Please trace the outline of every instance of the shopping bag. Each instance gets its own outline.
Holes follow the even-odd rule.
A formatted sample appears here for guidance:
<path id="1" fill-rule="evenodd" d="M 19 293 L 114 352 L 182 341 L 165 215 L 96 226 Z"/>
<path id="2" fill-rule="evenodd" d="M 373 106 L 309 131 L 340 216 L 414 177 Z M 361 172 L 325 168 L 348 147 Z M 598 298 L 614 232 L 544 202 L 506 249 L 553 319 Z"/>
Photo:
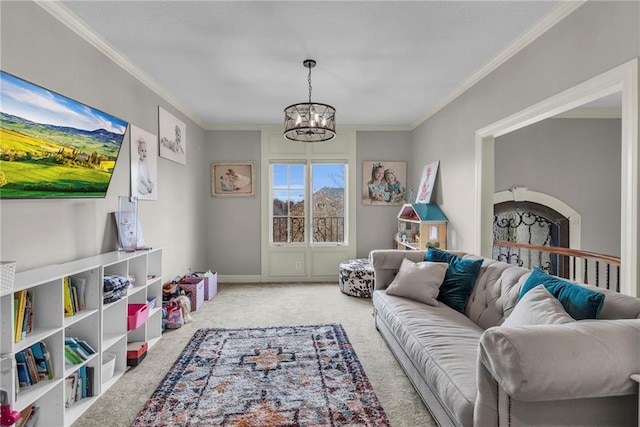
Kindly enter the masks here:
<path id="1" fill-rule="evenodd" d="M 179 305 L 171 303 L 163 307 L 166 311 L 166 318 L 162 320 L 166 328 L 171 329 L 175 329 L 179 328 L 184 325 L 184 319 L 181 308 Z"/>

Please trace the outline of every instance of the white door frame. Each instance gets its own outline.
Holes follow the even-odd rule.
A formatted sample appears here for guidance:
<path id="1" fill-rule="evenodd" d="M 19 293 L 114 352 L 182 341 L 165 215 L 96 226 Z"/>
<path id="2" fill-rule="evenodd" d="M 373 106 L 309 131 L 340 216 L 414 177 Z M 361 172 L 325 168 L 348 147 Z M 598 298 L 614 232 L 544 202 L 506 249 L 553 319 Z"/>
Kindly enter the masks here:
<path id="1" fill-rule="evenodd" d="M 476 131 L 476 192 L 475 215 L 476 224 L 475 249 L 477 253 L 490 257 L 492 247 L 493 195 L 495 190 L 494 171 L 494 150 L 495 138 L 577 107 L 584 104 L 620 91 L 622 95 L 621 122 L 621 279 L 620 292 L 626 294 L 636 296 L 640 295 L 640 285 L 637 280 L 640 262 L 638 258 L 638 190 L 640 186 L 638 171 L 639 160 L 638 155 L 638 59 L 636 58 L 600 75 Z"/>

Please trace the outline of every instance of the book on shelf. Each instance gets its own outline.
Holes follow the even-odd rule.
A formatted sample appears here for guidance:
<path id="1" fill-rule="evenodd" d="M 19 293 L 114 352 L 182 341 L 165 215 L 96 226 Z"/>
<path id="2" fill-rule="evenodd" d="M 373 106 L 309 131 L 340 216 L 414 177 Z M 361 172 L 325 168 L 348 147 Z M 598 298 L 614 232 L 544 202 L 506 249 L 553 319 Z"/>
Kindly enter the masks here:
<path id="1" fill-rule="evenodd" d="M 38 373 L 39 373 L 40 379 L 52 379 L 54 376 L 53 370 L 53 366 L 51 362 L 50 355 L 46 347 L 45 343 L 41 342 L 34 344 L 30 347 L 31 349 Z"/>
<path id="2" fill-rule="evenodd" d="M 74 402 L 75 396 L 74 391 L 75 375 L 72 375 L 66 378 L 65 379 L 65 407 L 70 407 Z"/>
<path id="3" fill-rule="evenodd" d="M 34 406 L 29 417 L 26 421 L 23 427 L 35 427 L 37 424 L 39 417 L 40 411 L 40 407 Z"/>
<path id="4" fill-rule="evenodd" d="M 28 421 L 32 419 L 34 415 L 34 409 L 38 409 L 32 404 L 30 404 L 21 411 L 20 412 L 20 416 L 16 422 L 14 427 L 26 427 Z M 38 418 L 36 413 L 35 417 L 36 419 L 30 425 L 34 425 Z"/>
<path id="5" fill-rule="evenodd" d="M 72 277 L 71 282 L 72 286 L 75 290 L 77 311 L 83 311 L 86 307 L 85 296 L 86 282 L 86 278 Z"/>
<path id="6" fill-rule="evenodd" d="M 23 349 L 27 363 L 27 366 L 32 384 L 36 384 L 42 379 L 40 375 L 36 366 L 35 359 L 33 355 L 32 349 L 29 347 L 24 350 Z"/>
<path id="7" fill-rule="evenodd" d="M 70 317 L 75 314 L 74 309 L 72 298 L 71 281 L 67 275 L 64 279 L 64 313 L 65 317 Z"/>
<path id="8" fill-rule="evenodd" d="M 71 365 L 73 365 L 78 364 L 83 362 L 83 359 L 75 352 L 73 350 L 69 345 L 65 345 L 64 347 L 65 357 L 65 363 Z"/>
<path id="9" fill-rule="evenodd" d="M 15 319 L 16 323 L 15 322 L 14 339 L 15 343 L 22 341 L 22 334 L 24 318 L 26 304 L 27 290 L 21 290 L 14 293 L 14 298 L 17 299 L 17 315 Z M 14 307 L 16 304 L 14 301 Z"/>
<path id="10" fill-rule="evenodd" d="M 18 362 L 17 360 L 16 365 L 17 376 L 19 383 L 19 388 L 25 388 L 30 387 L 31 383 L 27 366 L 25 362 Z"/>
<path id="11" fill-rule="evenodd" d="M 27 334 L 31 333 L 33 326 L 33 319 L 34 315 L 33 304 L 33 292 L 27 289 L 25 304 L 25 310 L 23 322 L 22 339 L 25 339 Z"/>
<path id="12" fill-rule="evenodd" d="M 19 388 L 26 388 L 43 380 L 54 379 L 53 365 L 51 362 L 50 354 L 44 342 L 33 343 L 30 347 L 15 353 L 17 379 Z"/>
<path id="13" fill-rule="evenodd" d="M 87 397 L 93 397 L 93 383 L 94 367 L 82 366 L 75 372 L 65 378 L 65 406 L 68 407 L 72 405 L 76 402 Z"/>
<path id="14" fill-rule="evenodd" d="M 95 349 L 88 344 L 85 340 L 82 340 L 76 337 L 66 337 L 65 340 L 65 344 L 73 346 L 77 346 L 81 347 L 83 351 L 87 353 L 87 355 L 91 355 L 96 353 Z"/>
<path id="15" fill-rule="evenodd" d="M 87 380 L 85 384 L 86 396 L 87 397 L 93 397 L 94 395 L 94 375 L 95 371 L 94 367 L 90 366 L 86 366 L 86 372 Z"/>

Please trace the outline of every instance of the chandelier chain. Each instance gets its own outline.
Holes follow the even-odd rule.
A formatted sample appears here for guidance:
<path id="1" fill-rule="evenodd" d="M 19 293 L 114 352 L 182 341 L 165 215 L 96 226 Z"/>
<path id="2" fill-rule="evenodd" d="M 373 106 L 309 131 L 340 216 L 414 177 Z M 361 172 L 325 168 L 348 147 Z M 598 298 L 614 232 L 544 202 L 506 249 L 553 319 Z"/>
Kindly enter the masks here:
<path id="1" fill-rule="evenodd" d="M 309 65 L 308 70 L 309 68 L 308 75 L 308 81 L 309 89 L 308 93 L 309 97 L 309 103 L 311 103 L 312 84 L 311 81 L 311 65 Z"/>
<path id="2" fill-rule="evenodd" d="M 312 102 L 312 86 L 311 69 L 316 66 L 316 61 L 311 59 L 307 59 L 303 62 L 303 66 L 308 69 L 308 103 L 301 103 L 293 104 L 285 108 L 284 112 L 285 116 L 285 129 L 283 135 L 287 140 L 301 142 L 315 142 L 330 141 L 336 136 L 335 127 L 335 108 L 327 104 Z"/>

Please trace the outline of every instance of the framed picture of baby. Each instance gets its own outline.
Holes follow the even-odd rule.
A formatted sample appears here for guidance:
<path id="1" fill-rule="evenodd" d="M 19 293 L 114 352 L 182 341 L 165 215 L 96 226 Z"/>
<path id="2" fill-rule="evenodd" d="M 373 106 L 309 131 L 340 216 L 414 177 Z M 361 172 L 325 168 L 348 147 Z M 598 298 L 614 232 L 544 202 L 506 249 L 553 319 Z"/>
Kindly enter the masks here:
<path id="1" fill-rule="evenodd" d="M 420 184 L 416 196 L 416 203 L 431 203 L 432 199 L 433 190 L 438 170 L 439 161 L 437 161 L 432 163 L 425 165 L 421 178 Z"/>
<path id="2" fill-rule="evenodd" d="M 232 163 L 226 162 L 224 163 L 211 163 L 211 188 L 212 196 L 217 197 L 245 197 L 254 196 L 256 191 L 255 162 L 240 162 Z"/>
<path id="3" fill-rule="evenodd" d="M 158 200 L 157 175 L 158 141 L 157 136 L 133 125 L 130 125 L 130 147 L 131 169 L 131 195 L 136 197 L 140 200 Z"/>
<path id="4" fill-rule="evenodd" d="M 159 133 L 160 141 L 159 145 L 160 149 L 159 153 L 161 157 L 186 165 L 186 127 L 185 123 L 181 121 L 159 106 Z"/>
<path id="5" fill-rule="evenodd" d="M 406 185 L 407 167 L 407 162 L 401 161 L 363 161 L 362 198 L 362 205 L 401 205 L 406 203 L 407 195 Z"/>

